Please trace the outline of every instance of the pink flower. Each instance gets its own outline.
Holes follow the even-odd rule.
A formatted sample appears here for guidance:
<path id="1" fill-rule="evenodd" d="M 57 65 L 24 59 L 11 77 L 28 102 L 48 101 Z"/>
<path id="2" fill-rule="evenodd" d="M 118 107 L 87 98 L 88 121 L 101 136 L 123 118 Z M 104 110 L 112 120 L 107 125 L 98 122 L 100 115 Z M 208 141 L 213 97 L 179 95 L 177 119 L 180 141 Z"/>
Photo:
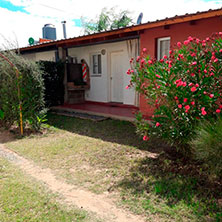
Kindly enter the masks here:
<path id="1" fill-rule="evenodd" d="M 189 41 L 193 41 L 193 37 L 189 36 L 188 39 Z"/>
<path id="2" fill-rule="evenodd" d="M 142 58 L 140 62 L 141 64 L 145 63 L 145 60 L 143 59 Z"/>
<path id="3" fill-rule="evenodd" d="M 202 107 L 201 109 L 201 113 L 202 115 L 206 115 L 208 113 L 205 111 L 205 107 Z"/>
<path id="4" fill-rule="evenodd" d="M 207 70 L 205 69 L 204 68 L 204 73 L 207 74 Z"/>
<path id="5" fill-rule="evenodd" d="M 222 53 L 222 49 L 220 49 L 219 52 Z"/>
<path id="6" fill-rule="evenodd" d="M 191 56 L 194 57 L 197 55 L 195 53 L 191 53 Z"/>
<path id="7" fill-rule="evenodd" d="M 131 73 L 134 73 L 134 70 L 132 68 Z"/>
<path id="8" fill-rule="evenodd" d="M 200 39 L 197 38 L 196 41 L 197 44 L 200 43 Z"/>
<path id="9" fill-rule="evenodd" d="M 209 97 L 212 98 L 214 97 L 214 94 L 210 94 Z"/>
<path id="10" fill-rule="evenodd" d="M 160 62 L 163 63 L 165 61 L 162 59 L 160 59 Z"/>
<path id="11" fill-rule="evenodd" d="M 184 45 L 188 45 L 190 41 L 189 40 L 185 40 L 184 43 Z"/>
<path id="12" fill-rule="evenodd" d="M 157 78 L 161 78 L 161 76 L 157 74 L 156 75 Z"/>
<path id="13" fill-rule="evenodd" d="M 193 92 L 195 92 L 196 91 L 196 87 L 192 87 L 191 90 Z"/>
<path id="14" fill-rule="evenodd" d="M 145 135 L 144 134 L 143 139 L 144 141 L 148 141 L 149 139 L 149 137 Z"/>
<path id="15" fill-rule="evenodd" d="M 216 113 L 220 113 L 221 111 L 222 110 L 218 109 L 217 108 Z"/>
<path id="16" fill-rule="evenodd" d="M 139 55 L 136 60 L 138 63 L 141 58 Z"/>
<path id="17" fill-rule="evenodd" d="M 179 54 L 178 56 L 180 59 L 184 59 L 184 58 L 183 54 Z"/>
<path id="18" fill-rule="evenodd" d="M 129 68 L 126 73 L 129 75 L 131 74 L 131 70 Z"/>
<path id="19" fill-rule="evenodd" d="M 169 54 L 172 54 L 173 52 L 173 50 L 171 50 L 170 49 Z"/>
<path id="20" fill-rule="evenodd" d="M 187 104 L 185 107 L 186 110 L 189 110 L 190 108 L 189 104 L 188 106 Z"/>
<path id="21" fill-rule="evenodd" d="M 211 60 L 215 60 L 216 59 L 215 54 L 214 56 L 212 52 L 212 55 Z"/>
<path id="22" fill-rule="evenodd" d="M 186 87 L 187 83 L 185 82 L 183 82 L 183 86 Z"/>
<path id="23" fill-rule="evenodd" d="M 158 121 L 156 124 L 156 127 L 159 127 L 160 125 L 160 123 Z"/>
<path id="24" fill-rule="evenodd" d="M 189 100 L 187 98 L 184 98 L 184 103 L 185 103 Z"/>
<path id="25" fill-rule="evenodd" d="M 212 72 L 211 71 L 210 76 L 213 76 L 215 74 Z"/>
<path id="26" fill-rule="evenodd" d="M 200 113 L 202 113 L 202 115 L 206 115 L 208 113 L 204 110 Z"/>
<path id="27" fill-rule="evenodd" d="M 176 100 L 178 100 L 178 97 L 176 96 L 173 98 Z"/>
<path id="28" fill-rule="evenodd" d="M 189 83 L 188 87 L 189 85 L 189 87 L 193 86 L 193 83 Z"/>
<path id="29" fill-rule="evenodd" d="M 153 63 L 152 60 L 148 60 L 148 64 L 151 65 Z"/>
<path id="30" fill-rule="evenodd" d="M 192 100 L 191 105 L 195 105 L 195 101 L 193 101 Z"/>
<path id="31" fill-rule="evenodd" d="M 198 82 L 197 84 L 195 84 L 196 87 L 200 87 L 199 86 Z"/>
<path id="32" fill-rule="evenodd" d="M 205 95 L 208 93 L 205 91 L 202 93 Z"/>
<path id="33" fill-rule="evenodd" d="M 177 42 L 177 46 L 180 47 L 182 46 L 181 42 Z"/>
<path id="34" fill-rule="evenodd" d="M 148 50 L 145 48 L 143 48 L 143 52 L 146 52 Z"/>
<path id="35" fill-rule="evenodd" d="M 128 84 L 125 88 L 125 89 L 129 89 L 129 88 Z"/>
<path id="36" fill-rule="evenodd" d="M 166 59 L 167 59 L 167 55 L 164 55 L 163 58 Z"/>
<path id="37" fill-rule="evenodd" d="M 195 61 L 191 63 L 193 64 L 191 65 L 196 65 L 198 63 Z"/>
<path id="38" fill-rule="evenodd" d="M 214 63 L 218 62 L 218 61 L 217 57 L 215 60 L 214 58 Z"/>
<path id="39" fill-rule="evenodd" d="M 179 108 L 181 109 L 182 108 L 182 104 L 179 104 L 178 107 Z"/>
<path id="40" fill-rule="evenodd" d="M 222 105 L 219 105 L 219 108 L 222 109 Z"/>
<path id="41" fill-rule="evenodd" d="M 193 73 L 191 73 L 191 76 L 194 77 L 196 75 Z"/>

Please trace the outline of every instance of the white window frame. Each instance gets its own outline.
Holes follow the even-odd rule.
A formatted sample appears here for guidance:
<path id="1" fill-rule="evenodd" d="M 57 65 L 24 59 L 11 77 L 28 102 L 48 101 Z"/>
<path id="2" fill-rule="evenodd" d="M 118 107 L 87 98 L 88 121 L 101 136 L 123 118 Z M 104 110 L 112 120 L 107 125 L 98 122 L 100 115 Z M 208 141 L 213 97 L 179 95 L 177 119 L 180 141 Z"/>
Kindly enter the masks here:
<path id="1" fill-rule="evenodd" d="M 91 72 L 90 73 L 92 74 L 89 76 L 100 76 L 102 75 L 102 54 L 100 53 L 91 53 L 90 57 L 91 59 L 91 70 L 90 68 Z M 93 56 L 97 56 L 97 60 L 98 60 L 98 56 L 99 56 L 101 57 L 101 61 L 100 66 L 101 66 L 99 70 L 99 62 L 97 66 L 98 66 L 96 72 L 94 72 L 94 68 L 95 64 L 93 62 Z M 99 71 L 100 69 L 100 73 Z"/>
<path id="2" fill-rule="evenodd" d="M 162 38 L 158 38 L 157 41 L 157 60 L 163 59 L 161 57 L 160 59 L 161 52 L 160 49 L 161 51 L 160 47 L 161 43 L 160 45 L 161 41 L 163 41 L 170 40 L 171 42 L 171 38 L 169 37 L 166 37 Z"/>

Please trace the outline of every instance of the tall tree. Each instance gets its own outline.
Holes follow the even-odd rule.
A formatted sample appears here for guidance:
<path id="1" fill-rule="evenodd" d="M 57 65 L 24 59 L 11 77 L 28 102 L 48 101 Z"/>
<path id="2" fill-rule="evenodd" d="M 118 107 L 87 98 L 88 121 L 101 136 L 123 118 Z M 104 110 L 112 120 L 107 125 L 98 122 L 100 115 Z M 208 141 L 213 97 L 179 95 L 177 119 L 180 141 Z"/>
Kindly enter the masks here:
<path id="1" fill-rule="evenodd" d="M 126 10 L 117 12 L 117 9 L 114 7 L 110 9 L 104 8 L 103 8 L 99 16 L 95 19 L 88 20 L 87 18 L 81 18 L 85 34 L 91 34 L 97 32 L 105 31 L 122 28 L 133 24 L 132 19 L 130 16 L 130 15 L 129 11 Z"/>

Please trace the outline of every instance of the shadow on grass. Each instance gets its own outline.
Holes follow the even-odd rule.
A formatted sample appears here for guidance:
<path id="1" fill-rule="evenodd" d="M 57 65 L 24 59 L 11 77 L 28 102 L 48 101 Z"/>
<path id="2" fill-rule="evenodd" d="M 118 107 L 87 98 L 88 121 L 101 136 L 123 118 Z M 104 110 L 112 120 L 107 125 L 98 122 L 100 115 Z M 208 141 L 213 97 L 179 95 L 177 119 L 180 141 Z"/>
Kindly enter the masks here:
<path id="1" fill-rule="evenodd" d="M 16 139 L 15 134 L 14 136 L 11 132 L 10 134 L 10 131 L 5 131 L 7 130 L 0 129 L 0 143 L 5 143 L 13 141 Z"/>
<path id="2" fill-rule="evenodd" d="M 142 197 L 143 201 L 143 206 L 144 210 L 148 209 L 153 204 L 149 201 L 151 197 L 156 198 L 163 201 L 165 206 L 169 209 L 175 209 L 182 206 L 186 209 L 189 209 L 196 218 L 203 218 L 207 216 L 213 218 L 213 221 L 222 221 L 222 206 L 217 201 L 222 198 L 222 181 L 210 181 L 207 175 L 198 163 L 191 162 L 184 159 L 173 156 L 166 153 L 161 153 L 157 159 L 146 158 L 138 160 L 134 166 L 130 170 L 130 174 L 126 176 L 114 186 L 121 190 L 123 194 L 131 198 L 133 196 L 139 202 Z M 152 210 L 157 207 L 159 211 L 162 206 L 157 204 L 156 206 L 152 206 Z M 208 219 L 205 221 L 212 221 Z"/>
<path id="3" fill-rule="evenodd" d="M 89 120 L 83 120 L 78 118 L 74 118 L 61 116 L 54 114 L 48 113 L 48 124 L 54 127 L 74 133 L 85 136 L 96 138 L 105 141 L 134 147 L 141 150 L 146 150 L 151 152 L 160 153 L 164 149 L 168 147 L 165 144 L 158 140 L 153 141 L 149 142 L 144 142 L 141 137 L 136 134 L 136 130 L 135 126 L 131 123 L 126 121 L 112 120 L 110 119 L 98 122 L 93 121 Z"/>

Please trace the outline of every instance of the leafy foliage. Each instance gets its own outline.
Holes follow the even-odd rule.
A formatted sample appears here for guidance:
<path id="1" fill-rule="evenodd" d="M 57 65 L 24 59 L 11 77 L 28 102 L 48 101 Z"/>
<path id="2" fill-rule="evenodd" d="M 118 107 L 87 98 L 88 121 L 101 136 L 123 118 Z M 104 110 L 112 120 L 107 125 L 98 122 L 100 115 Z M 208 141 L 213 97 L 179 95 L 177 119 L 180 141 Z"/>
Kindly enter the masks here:
<path id="1" fill-rule="evenodd" d="M 19 125 L 19 101 L 17 88 L 19 83 L 21 90 L 21 94 L 20 99 L 22 102 L 23 123 L 25 127 L 28 123 L 36 130 L 40 128 L 41 124 L 38 119 L 41 118 L 42 120 L 46 112 L 45 108 L 44 95 L 44 85 L 41 71 L 38 65 L 31 61 L 25 59 L 21 57 L 10 51 L 3 54 L 18 68 L 19 72 L 19 78 L 16 77 L 15 71 L 8 63 L 1 59 L 0 60 L 0 98 L 1 122 L 2 125 L 9 127 L 16 123 Z"/>
<path id="2" fill-rule="evenodd" d="M 60 62 L 44 61 L 40 61 L 39 63 L 42 71 L 43 73 L 44 83 L 45 87 L 45 91 L 44 95 L 46 106 L 49 107 L 63 104 L 64 100 L 64 87 L 63 83 L 64 73 L 64 63 Z"/>
<path id="3" fill-rule="evenodd" d="M 196 125 L 202 120 L 215 118 L 221 114 L 222 104 L 221 105 L 222 87 L 222 71 L 221 67 L 222 63 L 222 33 L 218 33 L 202 41 L 197 38 L 190 37 L 182 43 L 178 41 L 177 47 L 169 52 L 170 56 L 168 58 L 166 55 L 158 61 L 146 55 L 146 49 L 143 50 L 143 55 L 135 61 L 131 60 L 132 69 L 127 72 L 132 78 L 129 87 L 134 85 L 137 91 L 145 95 L 148 103 L 152 104 L 155 108 L 153 119 L 153 125 L 151 126 L 145 121 L 141 115 L 138 116 L 138 127 L 140 132 L 145 135 L 144 140 L 148 140 L 148 135 L 153 135 L 162 137 L 171 143 L 181 148 L 185 152 L 189 150 L 188 142 L 193 135 Z"/>
<path id="4" fill-rule="evenodd" d="M 129 12 L 125 10 L 124 11 L 116 12 L 116 8 L 106 9 L 108 8 L 103 8 L 99 16 L 94 20 L 88 20 L 84 18 L 82 18 L 82 23 L 86 34 L 91 34 L 97 32 L 105 31 L 109 30 L 122 28 L 128 26 L 132 24 L 132 20 L 129 15 Z"/>

